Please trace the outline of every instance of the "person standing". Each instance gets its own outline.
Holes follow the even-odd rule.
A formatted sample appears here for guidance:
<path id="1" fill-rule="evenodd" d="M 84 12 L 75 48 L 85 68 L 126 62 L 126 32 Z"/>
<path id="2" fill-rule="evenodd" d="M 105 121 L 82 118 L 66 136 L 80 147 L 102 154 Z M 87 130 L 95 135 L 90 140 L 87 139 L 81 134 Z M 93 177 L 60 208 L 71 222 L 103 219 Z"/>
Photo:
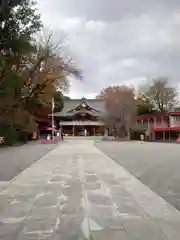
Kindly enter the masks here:
<path id="1" fill-rule="evenodd" d="M 140 137 L 141 143 L 143 143 L 144 139 L 144 134 L 141 134 Z"/>

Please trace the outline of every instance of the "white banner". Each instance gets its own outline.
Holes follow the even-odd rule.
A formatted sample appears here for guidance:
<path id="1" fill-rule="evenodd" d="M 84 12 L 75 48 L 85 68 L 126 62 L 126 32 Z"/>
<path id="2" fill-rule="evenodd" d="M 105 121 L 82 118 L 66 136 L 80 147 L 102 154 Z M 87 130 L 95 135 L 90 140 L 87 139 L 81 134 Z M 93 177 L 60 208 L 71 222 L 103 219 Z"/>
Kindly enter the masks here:
<path id="1" fill-rule="evenodd" d="M 0 137 L 0 143 L 1 145 L 4 144 L 5 140 L 4 142 L 5 138 L 4 137 Z"/>

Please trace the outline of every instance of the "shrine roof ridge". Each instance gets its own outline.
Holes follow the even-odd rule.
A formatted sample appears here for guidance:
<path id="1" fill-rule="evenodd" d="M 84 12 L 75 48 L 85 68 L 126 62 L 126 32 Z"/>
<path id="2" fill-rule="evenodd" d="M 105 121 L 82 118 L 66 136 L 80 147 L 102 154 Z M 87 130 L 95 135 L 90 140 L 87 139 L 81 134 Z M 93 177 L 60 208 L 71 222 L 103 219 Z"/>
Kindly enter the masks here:
<path id="1" fill-rule="evenodd" d="M 84 102 L 86 104 L 91 108 L 101 113 L 102 111 L 102 113 L 106 111 L 105 104 L 105 103 L 104 99 L 87 99 L 84 97 L 80 99 L 68 99 L 64 101 L 64 107 L 62 111 L 61 112 L 57 112 L 56 111 L 55 116 L 64 116 L 69 114 L 67 113 L 79 106 Z"/>

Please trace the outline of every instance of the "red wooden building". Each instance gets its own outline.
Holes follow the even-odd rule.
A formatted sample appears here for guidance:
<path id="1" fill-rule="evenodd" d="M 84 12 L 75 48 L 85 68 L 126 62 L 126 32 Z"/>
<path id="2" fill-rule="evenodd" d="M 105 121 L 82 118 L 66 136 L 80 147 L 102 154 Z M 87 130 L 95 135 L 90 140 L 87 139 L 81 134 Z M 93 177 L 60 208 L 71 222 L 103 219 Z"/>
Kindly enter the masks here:
<path id="1" fill-rule="evenodd" d="M 178 136 L 180 133 L 180 112 L 168 112 L 170 113 L 154 114 L 150 115 L 146 115 L 138 116 L 136 123 L 136 125 L 140 128 L 144 129 L 150 140 L 164 140 L 162 141 L 171 140 L 177 140 Z"/>

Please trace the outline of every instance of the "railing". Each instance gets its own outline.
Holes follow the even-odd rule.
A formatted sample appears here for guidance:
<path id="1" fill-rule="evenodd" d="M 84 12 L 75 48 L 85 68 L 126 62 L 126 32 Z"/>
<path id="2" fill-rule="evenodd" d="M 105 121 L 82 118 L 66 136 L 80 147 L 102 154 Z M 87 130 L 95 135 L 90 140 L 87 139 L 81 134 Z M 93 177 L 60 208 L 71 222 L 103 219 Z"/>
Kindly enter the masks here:
<path id="1" fill-rule="evenodd" d="M 155 122 L 157 123 L 154 123 L 152 124 L 152 128 L 168 128 L 169 126 L 170 125 L 166 122 L 162 123 Z"/>
<path id="2" fill-rule="evenodd" d="M 141 129 L 158 128 L 165 128 L 169 127 L 168 122 L 160 123 L 161 122 L 157 122 L 155 123 L 136 123 L 136 125 L 134 127 Z"/>
<path id="3" fill-rule="evenodd" d="M 170 121 L 170 127 L 180 127 L 180 120 L 174 120 L 174 119 Z"/>

